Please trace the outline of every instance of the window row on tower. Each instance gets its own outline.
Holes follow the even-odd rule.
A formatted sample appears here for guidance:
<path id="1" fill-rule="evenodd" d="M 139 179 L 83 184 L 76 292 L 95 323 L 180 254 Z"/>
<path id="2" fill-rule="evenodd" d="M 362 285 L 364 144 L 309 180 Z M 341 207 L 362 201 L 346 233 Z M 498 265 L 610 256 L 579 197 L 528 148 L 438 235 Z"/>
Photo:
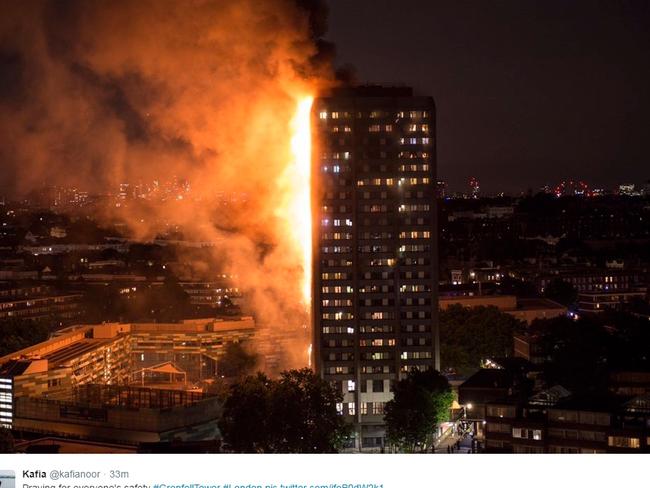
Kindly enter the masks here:
<path id="1" fill-rule="evenodd" d="M 401 119 L 420 119 L 429 117 L 429 112 L 421 110 L 397 111 L 390 111 L 375 109 L 377 110 L 363 111 L 341 111 L 337 110 L 328 112 L 328 110 L 320 110 L 318 113 L 318 117 L 322 122 L 330 119 L 334 120 L 343 119 L 359 119 L 368 118 L 372 119 L 389 118 L 398 120 Z"/>

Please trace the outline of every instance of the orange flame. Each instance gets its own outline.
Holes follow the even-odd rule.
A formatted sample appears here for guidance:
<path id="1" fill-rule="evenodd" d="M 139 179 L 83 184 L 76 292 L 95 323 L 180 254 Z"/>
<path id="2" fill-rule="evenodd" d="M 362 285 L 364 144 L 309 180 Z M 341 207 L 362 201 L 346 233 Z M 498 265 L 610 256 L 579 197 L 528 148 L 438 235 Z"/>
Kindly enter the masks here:
<path id="1" fill-rule="evenodd" d="M 278 210 L 278 214 L 285 222 L 287 232 L 292 250 L 300 260 L 300 264 L 302 268 L 302 276 L 300 285 L 304 304 L 307 310 L 311 302 L 312 223 L 310 199 L 311 177 L 311 142 L 310 115 L 313 97 L 307 96 L 298 100 L 294 116 L 290 123 L 291 137 L 291 155 L 289 163 L 280 179 L 281 190 L 286 192 L 281 206 Z"/>

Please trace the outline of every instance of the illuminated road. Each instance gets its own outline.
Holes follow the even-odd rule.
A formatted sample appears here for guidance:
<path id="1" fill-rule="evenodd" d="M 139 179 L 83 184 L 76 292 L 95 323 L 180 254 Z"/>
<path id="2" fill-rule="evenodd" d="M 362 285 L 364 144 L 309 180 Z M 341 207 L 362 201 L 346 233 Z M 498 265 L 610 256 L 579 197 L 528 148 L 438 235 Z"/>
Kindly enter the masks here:
<path id="1" fill-rule="evenodd" d="M 467 436 L 460 440 L 460 444 L 458 449 L 455 448 L 457 442 L 461 437 L 454 435 L 452 435 L 447 437 L 436 447 L 435 452 L 437 454 L 446 454 L 450 453 L 457 454 L 467 454 L 471 449 L 471 437 Z M 450 452 L 447 450 L 453 446 L 454 446 L 454 449 Z"/>

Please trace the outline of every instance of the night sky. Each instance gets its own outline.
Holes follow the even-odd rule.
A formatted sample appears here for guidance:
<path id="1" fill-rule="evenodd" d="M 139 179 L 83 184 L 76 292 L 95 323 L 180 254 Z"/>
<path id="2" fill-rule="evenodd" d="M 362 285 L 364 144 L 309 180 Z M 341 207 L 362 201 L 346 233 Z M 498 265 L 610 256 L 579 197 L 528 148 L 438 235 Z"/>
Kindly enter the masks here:
<path id="1" fill-rule="evenodd" d="M 337 63 L 354 65 L 359 82 L 380 83 L 403 83 L 414 86 L 420 93 L 434 95 L 438 109 L 438 176 L 447 181 L 451 190 L 465 190 L 470 176 L 478 177 L 485 192 L 534 190 L 563 179 L 583 179 L 595 187 L 612 188 L 623 182 L 641 183 L 650 178 L 650 1 L 554 0 L 449 0 L 445 1 L 385 0 L 329 0 L 330 13 L 328 39 L 337 45 Z"/>

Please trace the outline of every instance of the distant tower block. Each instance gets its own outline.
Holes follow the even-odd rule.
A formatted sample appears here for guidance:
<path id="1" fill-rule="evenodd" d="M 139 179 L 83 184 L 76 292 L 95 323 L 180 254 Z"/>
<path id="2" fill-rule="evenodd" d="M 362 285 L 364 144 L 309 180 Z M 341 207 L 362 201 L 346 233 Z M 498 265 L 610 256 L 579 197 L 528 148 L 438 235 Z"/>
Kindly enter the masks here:
<path id="1" fill-rule="evenodd" d="M 474 177 L 471 177 L 469 181 L 470 190 L 470 194 L 471 198 L 479 198 L 480 194 L 480 185 L 478 179 Z"/>

